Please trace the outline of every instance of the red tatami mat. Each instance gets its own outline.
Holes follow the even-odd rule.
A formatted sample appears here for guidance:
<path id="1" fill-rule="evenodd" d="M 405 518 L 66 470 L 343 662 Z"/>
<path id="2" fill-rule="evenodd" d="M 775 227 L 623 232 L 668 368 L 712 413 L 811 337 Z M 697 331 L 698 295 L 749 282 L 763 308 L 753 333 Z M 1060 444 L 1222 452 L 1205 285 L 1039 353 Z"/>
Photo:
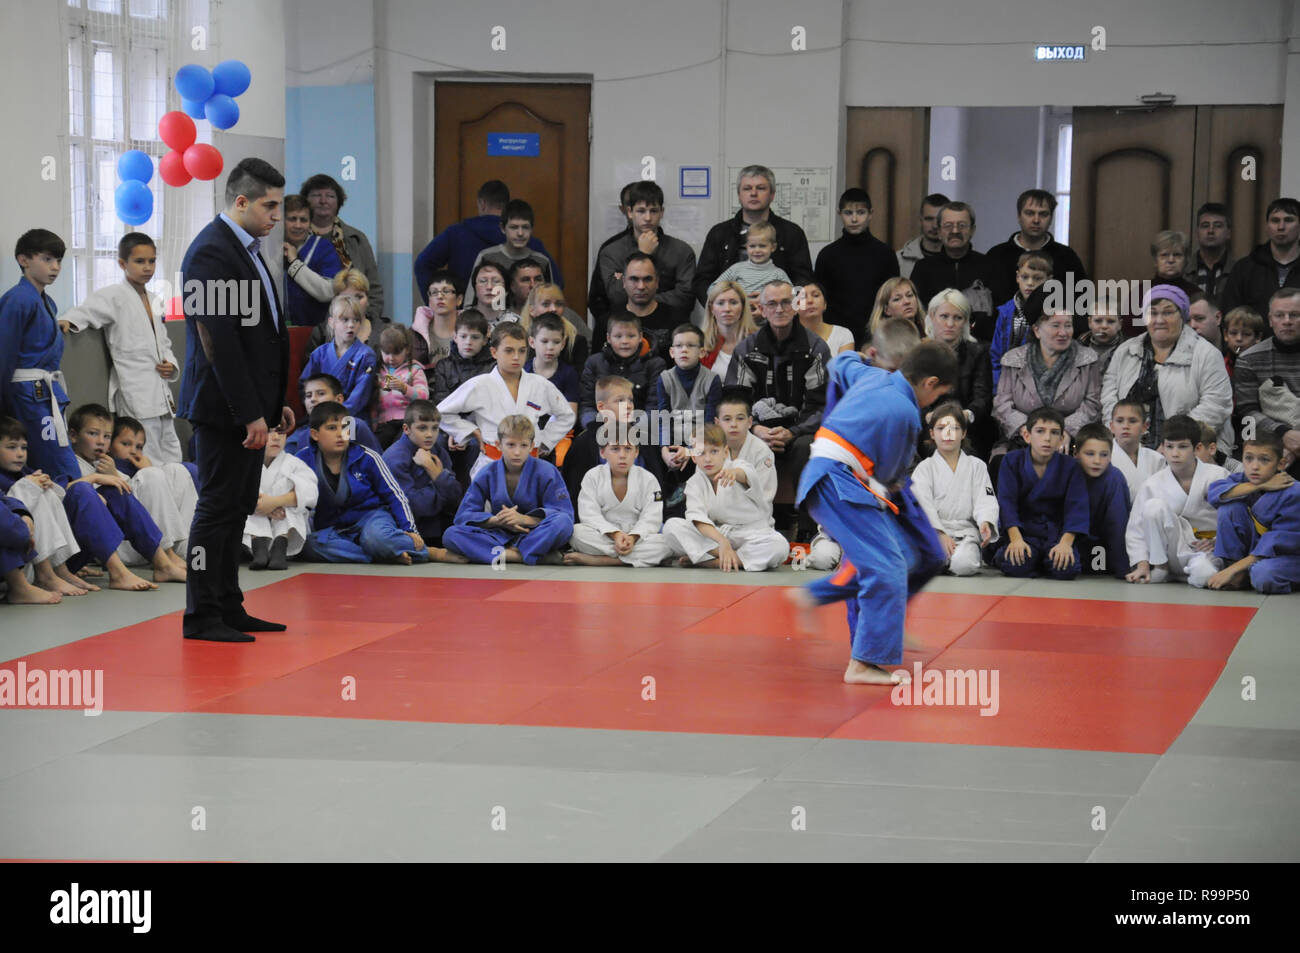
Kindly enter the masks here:
<path id="1" fill-rule="evenodd" d="M 104 707 L 111 710 L 188 711 L 1000 745 L 1163 753 L 1202 703 L 1255 610 L 1244 608 L 926 593 L 909 605 L 905 664 L 934 672 L 969 670 L 997 673 L 997 713 L 984 717 L 979 699 L 900 705 L 887 689 L 845 686 L 840 679 L 848 656 L 843 606 L 824 607 L 803 621 L 789 604 L 784 587 L 696 583 L 604 583 L 506 579 L 438 579 L 305 573 L 248 593 L 249 612 L 291 623 L 290 632 L 261 635 L 254 645 L 191 643 L 179 638 L 179 613 L 88 638 L 22 659 L 29 669 L 103 669 Z"/>

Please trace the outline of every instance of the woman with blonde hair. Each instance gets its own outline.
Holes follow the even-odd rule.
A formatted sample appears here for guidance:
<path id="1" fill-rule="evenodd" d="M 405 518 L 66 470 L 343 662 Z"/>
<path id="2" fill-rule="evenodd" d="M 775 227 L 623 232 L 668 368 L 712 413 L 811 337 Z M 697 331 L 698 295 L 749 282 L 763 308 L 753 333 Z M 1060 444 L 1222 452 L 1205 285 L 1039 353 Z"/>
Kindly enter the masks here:
<path id="1" fill-rule="evenodd" d="M 919 295 L 915 285 L 908 277 L 894 277 L 885 281 L 879 289 L 868 325 L 869 334 L 873 335 L 883 320 L 893 317 L 903 317 L 909 319 L 916 325 L 918 332 L 924 337 L 926 333 Z"/>
<path id="2" fill-rule="evenodd" d="M 735 347 L 748 336 L 756 332 L 758 328 L 750 309 L 748 298 L 742 286 L 736 282 L 728 281 L 716 284 L 711 288 L 707 299 L 703 329 L 704 342 L 701 363 L 724 379 Z"/>
<path id="3" fill-rule="evenodd" d="M 563 290 L 553 283 L 540 283 L 531 290 L 519 314 L 519 324 L 532 336 L 531 326 L 533 318 L 541 314 L 556 314 L 565 325 L 564 342 L 559 358 L 574 368 L 580 374 L 590 353 L 590 343 L 583 327 L 579 326 L 580 317 L 566 306 Z"/>
<path id="4" fill-rule="evenodd" d="M 969 425 L 967 436 L 977 456 L 986 459 L 995 438 L 995 428 L 992 421 L 993 400 L 992 375 L 988 344 L 974 338 L 970 329 L 972 309 L 968 298 L 959 290 L 947 287 L 931 298 L 924 321 L 924 336 L 952 348 L 958 359 L 959 373 L 957 384 L 945 399 L 957 401 L 964 409 Z"/>

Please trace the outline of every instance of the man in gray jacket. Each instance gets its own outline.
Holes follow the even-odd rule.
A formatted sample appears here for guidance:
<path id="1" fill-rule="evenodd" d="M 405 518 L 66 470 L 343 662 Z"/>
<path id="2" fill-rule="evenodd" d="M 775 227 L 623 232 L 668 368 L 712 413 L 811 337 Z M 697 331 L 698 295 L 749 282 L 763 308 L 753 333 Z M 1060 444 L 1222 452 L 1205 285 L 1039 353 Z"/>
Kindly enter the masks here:
<path id="1" fill-rule="evenodd" d="M 900 276 L 909 278 L 916 263 L 926 258 L 936 257 L 943 254 L 943 246 L 939 230 L 939 213 L 942 207 L 948 204 L 950 199 L 942 193 L 932 193 L 923 199 L 920 209 L 921 234 L 908 241 L 897 253 L 900 272 Z"/>

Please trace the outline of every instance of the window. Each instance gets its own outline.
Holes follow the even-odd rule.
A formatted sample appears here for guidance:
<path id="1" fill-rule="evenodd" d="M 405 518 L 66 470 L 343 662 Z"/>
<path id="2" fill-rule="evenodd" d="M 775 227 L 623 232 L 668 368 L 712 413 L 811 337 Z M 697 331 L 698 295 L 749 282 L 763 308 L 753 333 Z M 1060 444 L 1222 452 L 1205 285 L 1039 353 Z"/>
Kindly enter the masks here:
<path id="1" fill-rule="evenodd" d="M 1057 150 L 1056 183 L 1055 193 L 1058 203 L 1053 221 L 1054 239 L 1062 244 L 1069 244 L 1071 166 L 1072 144 L 1072 122 L 1062 122 L 1058 129 Z"/>
<path id="2" fill-rule="evenodd" d="M 168 149 L 158 138 L 157 122 L 169 108 L 179 108 L 179 99 L 169 85 L 176 65 L 172 61 L 179 11 L 185 10 L 187 24 L 197 12 L 206 21 L 206 3 L 194 11 L 187 0 L 68 0 L 64 12 L 68 75 L 67 152 L 70 164 L 69 187 L 70 227 L 65 269 L 68 305 L 80 303 L 91 290 L 122 280 L 117 263 L 117 242 L 126 231 L 141 230 L 156 240 L 160 257 L 151 290 L 167 294 L 166 283 L 178 269 L 188 238 L 213 214 L 211 194 L 205 182 L 179 189 L 164 186 L 156 171 L 156 162 Z M 118 158 L 129 149 L 140 149 L 155 159 L 155 171 L 149 185 L 154 197 L 153 215 L 147 222 L 128 227 L 117 218 L 113 194 L 119 182 L 116 166 Z M 200 142 L 211 139 L 206 123 L 200 123 Z"/>

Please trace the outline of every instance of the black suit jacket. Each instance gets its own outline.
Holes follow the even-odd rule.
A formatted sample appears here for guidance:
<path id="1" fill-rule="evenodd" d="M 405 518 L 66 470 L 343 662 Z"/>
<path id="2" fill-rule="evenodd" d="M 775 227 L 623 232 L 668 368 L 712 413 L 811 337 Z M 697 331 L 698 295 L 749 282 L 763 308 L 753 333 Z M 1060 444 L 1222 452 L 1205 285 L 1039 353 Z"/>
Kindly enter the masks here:
<path id="1" fill-rule="evenodd" d="M 184 304 L 187 336 L 185 364 L 181 385 L 181 399 L 177 415 L 199 425 L 241 427 L 263 417 L 270 428 L 278 425 L 285 399 L 289 357 L 288 334 L 281 302 L 274 286 L 266 287 L 251 259 L 230 227 L 218 217 L 198 234 L 187 251 L 182 264 Z"/>

